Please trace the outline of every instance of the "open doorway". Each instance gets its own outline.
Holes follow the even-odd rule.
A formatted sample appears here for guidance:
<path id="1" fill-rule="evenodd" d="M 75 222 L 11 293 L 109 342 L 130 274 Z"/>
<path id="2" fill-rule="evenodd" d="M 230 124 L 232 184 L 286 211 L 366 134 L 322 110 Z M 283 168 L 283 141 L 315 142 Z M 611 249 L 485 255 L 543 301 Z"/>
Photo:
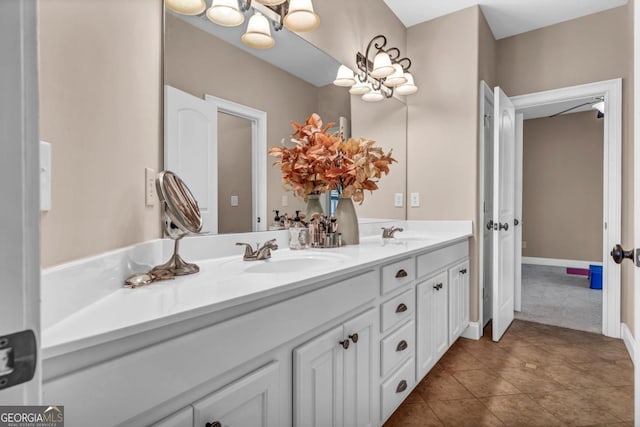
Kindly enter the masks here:
<path id="1" fill-rule="evenodd" d="M 602 102 L 598 97 L 572 101 L 566 104 L 553 104 L 523 110 L 522 169 L 522 268 L 521 307 L 514 318 L 529 321 L 597 333 L 602 333 L 602 284 L 603 238 L 602 229 L 604 210 L 603 204 L 604 114 L 595 108 Z"/>
<path id="2" fill-rule="evenodd" d="M 480 236 L 480 272 L 478 309 L 484 326 L 490 320 L 494 320 L 493 338 L 497 341 L 513 317 L 513 312 L 504 311 L 505 307 L 522 312 L 522 269 L 523 243 L 528 249 L 538 236 L 522 238 L 523 228 L 523 157 L 524 117 L 536 119 L 567 110 L 590 111 L 597 118 L 596 103 L 604 111 L 599 134 L 603 141 L 600 147 L 599 169 L 602 192 L 596 192 L 597 201 L 591 200 L 589 207 L 592 211 L 601 211 L 601 216 L 590 219 L 599 230 L 601 238 L 596 247 L 600 256 L 568 255 L 568 251 L 560 245 L 550 259 L 526 251 L 524 261 L 529 265 L 555 259 L 559 265 L 542 265 L 548 267 L 566 268 L 577 268 L 569 272 L 584 274 L 590 265 L 602 264 L 601 332 L 607 336 L 619 338 L 621 333 L 620 314 L 620 271 L 607 254 L 620 237 L 621 217 L 621 79 L 616 79 L 512 97 L 497 88 L 493 91 L 482 81 L 480 87 L 480 152 L 479 223 L 484 231 Z M 551 216 L 542 221 L 542 237 L 551 229 L 549 221 L 557 221 L 559 203 L 552 203 L 550 207 L 535 206 Z M 569 214 L 569 227 L 574 226 L 584 219 L 585 213 Z M 507 246 L 513 248 L 505 252 L 506 245 L 496 246 L 496 242 L 505 237 L 514 244 Z M 562 187 L 552 181 L 538 191 L 551 192 L 549 187 Z M 537 169 L 546 169 L 548 160 L 543 158 Z M 587 246 L 579 239 L 587 236 L 579 236 L 576 245 Z M 576 329 L 576 325 L 562 325 Z M 505 155 L 512 160 L 504 162 Z M 530 271 L 524 271 L 526 280 Z M 511 116 L 505 117 L 510 108 Z"/>

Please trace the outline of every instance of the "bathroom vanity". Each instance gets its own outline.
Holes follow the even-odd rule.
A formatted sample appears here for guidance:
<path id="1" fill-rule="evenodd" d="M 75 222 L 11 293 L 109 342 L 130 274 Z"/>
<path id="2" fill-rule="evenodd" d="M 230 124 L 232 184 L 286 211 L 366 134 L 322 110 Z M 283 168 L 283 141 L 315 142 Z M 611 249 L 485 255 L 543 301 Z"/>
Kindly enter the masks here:
<path id="1" fill-rule="evenodd" d="M 239 236 L 225 235 L 184 239 L 182 250 L 185 258 L 199 260 L 200 273 L 136 289 L 123 289 L 120 284 L 125 275 L 170 253 L 170 242 L 161 240 L 43 271 L 43 351 L 44 401 L 65 405 L 68 426 L 99 425 L 218 426 L 379 426 L 384 422 L 469 325 L 469 277 L 468 240 L 472 233 L 471 222 L 393 222 L 406 230 L 387 243 L 379 235 L 380 224 L 363 225 L 361 245 L 323 250 L 274 250 L 271 260 L 243 262 L 240 248 L 233 246 Z M 286 231 L 241 236 L 249 242 L 275 238 L 286 248 Z"/>

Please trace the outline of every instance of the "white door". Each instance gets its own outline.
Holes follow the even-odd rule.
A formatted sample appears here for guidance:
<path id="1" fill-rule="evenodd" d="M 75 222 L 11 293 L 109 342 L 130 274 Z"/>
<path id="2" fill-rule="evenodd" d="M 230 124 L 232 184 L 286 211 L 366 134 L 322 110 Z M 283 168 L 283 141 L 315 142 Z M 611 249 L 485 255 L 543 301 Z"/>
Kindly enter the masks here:
<path id="1" fill-rule="evenodd" d="M 483 139 L 482 144 L 484 146 L 483 155 L 484 173 L 482 177 L 483 181 L 483 186 L 482 221 L 481 225 L 483 234 L 482 239 L 482 295 L 482 329 L 492 317 L 492 297 L 493 263 L 492 255 L 493 241 L 493 229 L 490 225 L 493 221 L 493 155 L 494 133 L 493 108 L 494 110 L 493 92 L 489 86 L 483 81 L 481 85 L 481 113 L 480 117 L 482 124 L 483 133 L 480 135 Z"/>
<path id="2" fill-rule="evenodd" d="M 374 327 L 376 316 L 376 310 L 371 309 L 363 314 L 345 323 L 343 327 L 343 337 L 350 339 L 350 347 L 344 353 L 344 426 L 368 427 L 373 425 L 372 383 L 373 375 L 373 365 Z"/>
<path id="3" fill-rule="evenodd" d="M 523 114 L 516 114 L 515 167 L 515 217 L 514 221 L 515 243 L 515 258 L 514 262 L 515 274 L 515 279 L 514 309 L 519 312 L 521 311 L 522 301 L 522 237 L 523 217 L 522 213 L 523 183 L 523 129 L 524 121 Z"/>
<path id="4" fill-rule="evenodd" d="M 164 163 L 165 169 L 172 171 L 182 178 L 193 194 L 198 203 L 203 219 L 203 232 L 218 234 L 218 176 L 217 121 L 218 115 L 217 108 L 213 104 L 170 86 L 165 86 L 165 120 Z"/>
<path id="5" fill-rule="evenodd" d="M 39 162 L 36 1 L 32 0 L 0 2 L 0 51 L 2 55 L 2 65 L 0 69 L 0 180 L 0 193 L 3 199 L 0 211 L 0 270 L 2 274 L 0 281 L 0 405 L 39 404 L 41 399 L 41 372 L 38 355 L 40 336 L 40 317 L 39 182 Z M 18 344 L 15 333 L 24 332 L 36 340 L 29 340 L 31 347 L 28 351 Z M 29 360 L 35 369 L 24 370 L 14 365 L 14 359 Z"/>
<path id="6" fill-rule="evenodd" d="M 278 427 L 282 425 L 279 419 L 280 394 L 279 389 L 279 362 L 273 362 L 268 365 L 240 379 L 218 391 L 193 404 L 194 412 L 195 426 L 216 425 L 216 422 L 225 427 Z"/>
<path id="7" fill-rule="evenodd" d="M 498 342 L 513 320 L 514 316 L 515 246 L 514 219 L 515 199 L 515 156 L 516 122 L 514 106 L 508 97 L 498 86 L 494 94 L 494 203 L 493 260 L 493 340 Z"/>
<path id="8" fill-rule="evenodd" d="M 339 326 L 335 328 L 294 350 L 294 427 L 343 427 L 343 390 L 344 352 L 349 350 L 351 342 L 343 338 L 343 327 Z"/>
<path id="9" fill-rule="evenodd" d="M 634 85 L 634 104 L 636 105 L 634 115 L 634 209 L 633 213 L 634 221 L 634 242 L 636 250 L 640 249 L 640 106 L 640 84 Z M 634 75 L 635 81 L 640 81 L 640 7 L 634 7 Z M 637 344 L 640 328 L 640 269 L 637 263 L 634 272 L 634 305 L 633 303 L 634 321 L 635 341 Z M 640 351 L 636 348 L 634 355 L 634 362 L 635 416 L 636 423 L 640 418 Z"/>

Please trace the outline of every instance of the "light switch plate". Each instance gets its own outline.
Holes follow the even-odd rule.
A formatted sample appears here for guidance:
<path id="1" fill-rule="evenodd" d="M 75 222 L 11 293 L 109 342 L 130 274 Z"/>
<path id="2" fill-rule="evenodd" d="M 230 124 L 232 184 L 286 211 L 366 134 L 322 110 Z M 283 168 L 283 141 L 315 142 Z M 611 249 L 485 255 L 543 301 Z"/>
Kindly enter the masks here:
<path id="1" fill-rule="evenodd" d="M 287 195 L 283 195 L 282 198 L 282 206 L 284 207 L 288 207 L 288 197 Z"/>
<path id="2" fill-rule="evenodd" d="M 154 206 L 156 197 L 155 192 L 155 181 L 156 175 L 155 170 L 149 168 L 145 168 L 145 202 L 146 206 Z"/>
<path id="3" fill-rule="evenodd" d="M 395 207 L 403 207 L 403 193 L 395 193 L 394 204 Z"/>
<path id="4" fill-rule="evenodd" d="M 411 195 L 411 207 L 419 207 L 420 205 L 420 194 L 417 192 L 412 192 Z"/>
<path id="5" fill-rule="evenodd" d="M 40 207 L 41 211 L 51 211 L 52 187 L 52 144 L 42 141 L 40 143 Z"/>
<path id="6" fill-rule="evenodd" d="M 239 197 L 236 195 L 232 195 L 231 198 L 231 206 L 233 207 L 237 207 L 239 204 Z"/>

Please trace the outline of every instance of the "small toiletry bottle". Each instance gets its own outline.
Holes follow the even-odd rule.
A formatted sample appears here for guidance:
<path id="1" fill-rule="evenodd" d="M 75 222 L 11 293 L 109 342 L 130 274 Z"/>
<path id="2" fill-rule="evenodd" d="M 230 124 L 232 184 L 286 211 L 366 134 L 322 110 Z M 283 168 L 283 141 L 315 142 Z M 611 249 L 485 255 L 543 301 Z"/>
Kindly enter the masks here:
<path id="1" fill-rule="evenodd" d="M 307 229 L 302 225 L 301 220 L 299 214 L 300 211 L 296 211 L 296 215 L 293 222 L 293 226 L 290 227 L 290 246 L 289 244 L 290 249 L 295 250 L 306 249 L 306 240 Z"/>
<path id="2" fill-rule="evenodd" d="M 269 231 L 281 230 L 284 228 L 281 222 L 281 218 L 279 214 L 279 210 L 275 210 L 273 211 L 275 214 L 274 221 L 269 227 Z"/>

